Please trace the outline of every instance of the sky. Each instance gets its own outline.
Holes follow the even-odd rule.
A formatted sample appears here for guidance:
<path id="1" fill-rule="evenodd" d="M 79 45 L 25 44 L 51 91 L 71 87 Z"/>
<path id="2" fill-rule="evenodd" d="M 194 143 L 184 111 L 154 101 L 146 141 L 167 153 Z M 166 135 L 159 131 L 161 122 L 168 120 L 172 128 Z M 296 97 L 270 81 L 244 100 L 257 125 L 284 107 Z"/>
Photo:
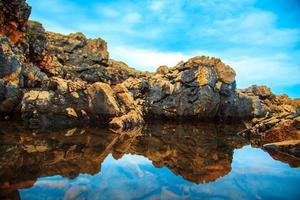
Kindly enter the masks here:
<path id="1" fill-rule="evenodd" d="M 236 70 L 237 88 L 245 88 L 253 84 L 267 85 L 277 94 L 285 93 L 293 97 L 300 97 L 300 0 L 159 0 L 44 0 L 26 0 L 32 7 L 31 19 L 41 22 L 47 30 L 67 34 L 74 32 L 81 32 L 90 38 L 103 38 L 108 44 L 110 58 L 123 61 L 133 68 L 148 71 L 155 71 L 158 66 L 163 65 L 173 66 L 181 60 L 185 61 L 192 57 L 202 55 L 217 57 Z"/>

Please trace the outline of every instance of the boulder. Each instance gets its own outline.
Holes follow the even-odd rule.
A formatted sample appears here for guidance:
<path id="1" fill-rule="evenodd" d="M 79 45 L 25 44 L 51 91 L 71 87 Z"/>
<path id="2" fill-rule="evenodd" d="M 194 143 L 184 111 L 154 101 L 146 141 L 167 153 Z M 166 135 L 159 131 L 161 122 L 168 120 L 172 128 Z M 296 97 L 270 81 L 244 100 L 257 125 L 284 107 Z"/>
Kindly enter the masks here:
<path id="1" fill-rule="evenodd" d="M 119 115 L 120 111 L 119 106 L 115 98 L 114 92 L 113 89 L 107 84 L 98 82 L 93 84 L 87 89 L 87 92 L 90 98 L 89 106 L 91 110 L 89 111 L 97 115 L 102 115 L 109 117 L 114 117 Z"/>
<path id="2" fill-rule="evenodd" d="M 169 73 L 169 69 L 168 66 L 163 65 L 163 66 L 158 67 L 156 71 L 157 74 L 161 74 L 165 75 Z"/>

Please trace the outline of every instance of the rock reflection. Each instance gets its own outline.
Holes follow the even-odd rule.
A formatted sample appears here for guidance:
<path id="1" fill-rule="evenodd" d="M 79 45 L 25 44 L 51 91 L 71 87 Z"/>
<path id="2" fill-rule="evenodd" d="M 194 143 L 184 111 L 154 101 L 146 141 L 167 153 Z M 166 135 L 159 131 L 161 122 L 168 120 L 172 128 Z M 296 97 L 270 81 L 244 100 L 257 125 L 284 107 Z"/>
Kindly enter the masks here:
<path id="1" fill-rule="evenodd" d="M 159 167 L 168 167 L 174 174 L 182 176 L 185 179 L 197 183 L 210 182 L 224 176 L 230 172 L 233 153 L 233 149 L 243 147 L 247 142 L 242 138 L 237 136 L 237 127 L 229 126 L 217 126 L 216 124 L 178 125 L 171 124 L 159 125 L 149 125 L 142 130 L 138 129 L 127 132 L 115 133 L 106 129 L 72 129 L 64 131 L 44 133 L 29 131 L 17 124 L 1 124 L 0 125 L 0 149 L 1 153 L 0 164 L 0 189 L 1 195 L 18 200 L 18 189 L 31 187 L 39 177 L 44 177 L 58 175 L 69 178 L 76 178 L 80 173 L 95 174 L 101 172 L 101 164 L 108 155 L 112 154 L 115 159 L 119 159 L 124 155 L 130 153 L 144 156 L 151 160 L 154 166 Z"/>
<path id="2" fill-rule="evenodd" d="M 224 176 L 230 172 L 233 153 L 234 149 L 244 146 L 246 143 L 244 139 L 236 136 L 237 127 L 227 126 L 221 126 L 219 127 L 214 124 L 186 125 L 180 125 L 168 124 L 163 126 L 161 125 L 151 126 L 146 128 L 141 136 L 136 137 L 129 149 L 128 152 L 144 156 L 151 160 L 154 166 L 158 167 L 162 167 L 166 166 L 176 174 L 181 176 L 187 180 L 198 183 L 210 182 Z"/>

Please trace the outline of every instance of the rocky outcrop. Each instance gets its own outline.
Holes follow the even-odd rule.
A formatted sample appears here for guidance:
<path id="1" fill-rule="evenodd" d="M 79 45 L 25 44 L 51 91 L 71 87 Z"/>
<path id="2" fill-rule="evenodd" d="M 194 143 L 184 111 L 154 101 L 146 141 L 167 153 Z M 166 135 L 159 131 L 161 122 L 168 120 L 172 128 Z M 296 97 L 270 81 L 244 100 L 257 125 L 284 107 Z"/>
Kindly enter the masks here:
<path id="1" fill-rule="evenodd" d="M 5 35 L 15 44 L 18 42 L 25 32 L 26 26 L 27 21 L 31 12 L 31 7 L 27 4 L 25 0 L 1 0 L 0 5 L 0 34 Z"/>
<path id="2" fill-rule="evenodd" d="M 268 88 L 264 86 L 260 87 L 256 86 L 253 86 L 243 91 L 245 93 L 250 97 L 255 96 L 259 98 L 261 103 L 265 108 L 267 112 L 263 118 L 253 118 L 246 129 L 238 133 L 239 134 L 249 139 L 253 145 L 261 146 L 266 145 L 267 150 L 273 149 L 270 153 L 276 157 L 282 159 L 282 152 L 277 151 L 275 152 L 273 147 L 278 146 L 282 144 L 289 144 L 289 141 L 294 141 L 300 139 L 300 105 L 298 99 L 293 100 L 284 95 L 277 96 L 270 92 Z M 286 149 L 290 148 L 293 149 L 292 145 L 285 145 L 285 152 L 284 152 L 286 156 L 290 154 L 290 156 L 300 158 L 298 154 L 290 153 L 293 152 Z M 291 164 L 294 166 L 300 164 Z M 270 146 L 269 143 L 273 143 Z M 295 162 L 299 163 L 299 160 Z"/>
<path id="3" fill-rule="evenodd" d="M 46 31 L 40 23 L 32 21 L 27 21 L 31 8 L 22 0 L 2 1 L 0 5 L 3 9 L 0 14 L 1 33 L 0 37 L 0 112 L 3 117 L 19 116 L 32 127 L 64 126 L 71 127 L 79 125 L 94 124 L 123 129 L 131 128 L 143 124 L 145 120 L 155 118 L 177 120 L 216 120 L 223 121 L 235 119 L 245 119 L 260 118 L 273 113 L 279 113 L 284 111 L 292 113 L 294 109 L 289 98 L 284 96 L 280 97 L 273 95 L 268 88 L 255 86 L 242 90 L 236 90 L 235 74 L 234 70 L 219 59 L 204 56 L 194 57 L 185 62 L 180 62 L 175 67 L 160 66 L 155 73 L 143 72 L 130 68 L 124 63 L 110 59 L 106 42 L 101 39 L 88 39 L 81 33 L 76 33 L 65 35 Z M 22 32 L 22 37 L 14 37 Z"/>
<path id="4" fill-rule="evenodd" d="M 180 62 L 174 67 L 167 70 L 165 66 L 158 69 L 156 74 L 149 78 L 148 85 L 149 89 L 145 101 L 150 116 L 155 117 L 159 116 L 165 118 L 192 118 L 204 120 L 220 119 L 224 120 L 229 119 L 238 119 L 251 118 L 255 116 L 264 116 L 264 110 L 260 108 L 260 104 L 249 98 L 241 95 L 236 91 L 235 74 L 234 70 L 230 67 L 222 63 L 220 59 L 201 56 L 189 59 L 187 62 Z"/>

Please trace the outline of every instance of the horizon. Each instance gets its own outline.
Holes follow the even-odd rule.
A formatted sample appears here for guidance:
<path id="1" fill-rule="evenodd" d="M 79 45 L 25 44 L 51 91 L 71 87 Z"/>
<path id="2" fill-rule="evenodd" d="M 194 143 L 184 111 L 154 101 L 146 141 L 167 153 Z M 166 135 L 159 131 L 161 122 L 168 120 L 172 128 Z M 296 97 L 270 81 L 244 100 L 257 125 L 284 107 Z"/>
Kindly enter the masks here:
<path id="1" fill-rule="evenodd" d="M 280 0 L 275 3 L 269 0 L 260 1 L 254 0 L 232 0 L 224 2 L 217 0 L 196 2 L 198 1 L 135 1 L 90 1 L 86 3 L 82 0 L 55 0 L 49 1 L 27 0 L 32 9 L 30 19 L 41 22 L 46 30 L 66 34 L 74 32 L 81 32 L 90 38 L 102 38 L 107 42 L 110 58 L 122 61 L 136 69 L 146 71 L 154 71 L 161 65 L 173 66 L 180 61 L 193 57 L 203 55 L 221 58 L 223 62 L 231 66 L 236 72 L 237 88 L 245 88 L 253 84 L 266 85 L 276 94 L 286 94 L 294 98 L 300 97 L 300 60 L 294 58 L 300 58 L 300 27 L 299 23 L 300 17 L 300 2 L 296 0 L 290 0 L 286 1 Z"/>

